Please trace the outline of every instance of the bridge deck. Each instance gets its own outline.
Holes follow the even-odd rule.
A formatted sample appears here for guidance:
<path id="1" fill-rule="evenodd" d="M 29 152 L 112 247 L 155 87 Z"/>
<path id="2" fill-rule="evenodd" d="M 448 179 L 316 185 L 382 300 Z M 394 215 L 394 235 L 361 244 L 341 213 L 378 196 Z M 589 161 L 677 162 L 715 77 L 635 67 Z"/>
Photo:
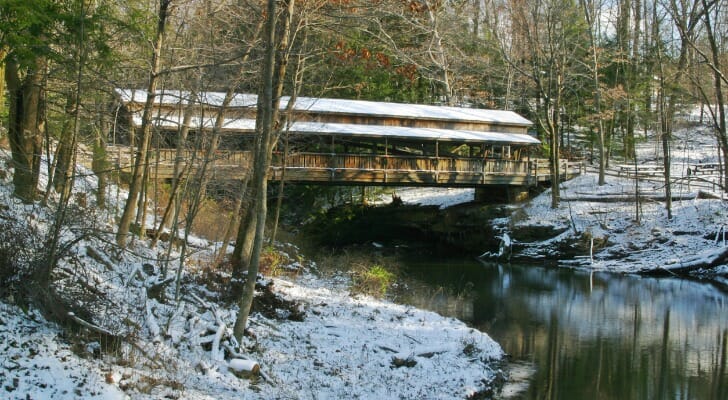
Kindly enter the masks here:
<path id="1" fill-rule="evenodd" d="M 528 186 L 551 179 L 547 159 L 518 160 L 392 155 L 307 153 L 288 154 L 284 162 L 282 154 L 274 154 L 269 175 L 270 180 L 284 179 L 290 182 L 368 185 L 468 187 L 495 185 Z M 250 172 L 252 155 L 250 151 L 216 151 L 210 169 L 216 179 L 242 179 Z M 155 156 L 151 161 L 151 177 L 158 179 L 172 178 L 177 151 L 173 149 L 163 149 L 155 152 Z M 115 146 L 108 149 L 109 159 L 123 171 L 130 172 L 133 164 L 131 147 Z M 183 151 L 179 155 L 182 167 L 196 169 L 203 164 L 204 156 L 203 152 Z M 569 163 L 563 160 L 563 178 L 571 177 L 582 172 L 582 163 Z"/>

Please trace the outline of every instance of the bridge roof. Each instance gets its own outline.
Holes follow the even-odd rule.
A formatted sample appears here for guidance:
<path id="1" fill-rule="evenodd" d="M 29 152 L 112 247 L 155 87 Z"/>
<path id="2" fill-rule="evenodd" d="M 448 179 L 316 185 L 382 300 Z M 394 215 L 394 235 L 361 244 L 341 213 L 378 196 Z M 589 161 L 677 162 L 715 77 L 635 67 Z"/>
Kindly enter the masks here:
<path id="1" fill-rule="evenodd" d="M 490 123 L 526 127 L 531 126 L 532 122 L 516 113 L 511 111 L 445 106 L 341 99 L 298 97 L 294 105 L 294 111 L 357 116 L 392 117 L 392 118 L 468 122 Z M 166 91 L 158 93 L 154 101 L 158 105 L 176 106 L 187 103 L 191 97 L 190 92 L 180 91 Z M 147 94 L 146 90 L 126 89 L 116 89 L 117 94 L 122 102 L 127 103 L 133 102 L 142 104 L 146 102 Z M 257 94 L 236 94 L 229 106 L 233 108 L 248 108 L 255 107 L 257 103 Z M 197 102 L 215 107 L 221 107 L 225 94 L 221 92 L 206 92 L 198 94 Z M 282 97 L 280 108 L 286 109 L 290 97 Z"/>
<path id="2" fill-rule="evenodd" d="M 333 123 L 301 121 L 292 123 L 288 129 L 290 133 L 304 135 L 319 135 L 376 138 L 384 138 L 406 140 L 450 141 L 452 142 L 530 145 L 540 144 L 539 140 L 531 135 L 525 134 L 429 128 L 420 128 L 393 126 Z M 231 119 L 227 118 L 223 125 L 223 131 L 251 133 L 255 131 L 255 119 Z M 182 123 L 182 117 L 177 116 L 159 118 L 156 122 L 157 126 L 173 129 L 177 129 Z M 214 118 L 202 118 L 196 117 L 191 119 L 190 124 L 193 129 L 212 129 L 215 122 Z M 141 112 L 136 112 L 133 117 L 135 125 L 141 126 Z"/>

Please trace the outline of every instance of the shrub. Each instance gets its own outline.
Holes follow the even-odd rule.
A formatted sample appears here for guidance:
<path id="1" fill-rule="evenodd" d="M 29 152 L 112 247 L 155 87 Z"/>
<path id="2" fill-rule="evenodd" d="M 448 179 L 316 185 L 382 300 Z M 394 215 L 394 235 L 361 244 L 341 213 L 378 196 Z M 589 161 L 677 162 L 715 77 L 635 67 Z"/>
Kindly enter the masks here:
<path id="1" fill-rule="evenodd" d="M 32 274 L 32 268 L 36 261 L 40 246 L 28 230 L 13 217 L 8 215 L 4 212 L 0 212 L 0 297 L 4 297 L 8 291 L 12 291 L 15 285 L 28 280 Z"/>
<path id="2" fill-rule="evenodd" d="M 286 261 L 285 257 L 278 251 L 272 246 L 266 246 L 261 253 L 260 260 L 260 272 L 266 275 L 275 276 L 279 275 L 281 271 L 280 270 L 283 265 Z"/>
<path id="3" fill-rule="evenodd" d="M 380 265 L 374 265 L 369 268 L 353 272 L 353 278 L 352 291 L 358 293 L 370 295 L 377 297 L 381 297 L 386 295 L 387 290 L 394 280 L 395 275 L 384 267 Z"/>

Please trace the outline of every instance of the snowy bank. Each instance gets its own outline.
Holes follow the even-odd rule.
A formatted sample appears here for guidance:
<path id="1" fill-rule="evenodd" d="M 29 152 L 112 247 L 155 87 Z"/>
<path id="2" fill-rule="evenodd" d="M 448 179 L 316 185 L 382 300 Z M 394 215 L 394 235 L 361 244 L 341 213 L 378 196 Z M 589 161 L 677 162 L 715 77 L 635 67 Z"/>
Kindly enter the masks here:
<path id="1" fill-rule="evenodd" d="M 255 399 L 402 398 L 459 399 L 489 394 L 500 375 L 498 366 L 504 352 L 488 335 L 470 328 L 458 320 L 378 299 L 349 294 L 349 277 L 320 278 L 294 260 L 287 260 L 299 273 L 298 277 L 269 279 L 275 303 L 286 303 L 295 309 L 296 318 L 291 318 L 292 309 L 283 307 L 253 312 L 248 323 L 255 336 L 238 345 L 230 335 L 238 308 L 222 300 L 227 286 L 219 282 L 230 278 L 224 271 L 211 270 L 204 260 L 212 258 L 214 247 L 197 240 L 194 258 L 182 265 L 179 293 L 172 281 L 180 264 L 177 248 L 168 252 L 168 242 L 149 249 L 149 242 L 136 240 L 123 252 L 113 244 L 114 212 L 120 204 L 110 204 L 106 212 L 95 206 L 93 196 L 88 196 L 88 207 L 72 203 L 72 222 L 63 233 L 62 242 L 68 248 L 54 273 L 54 289 L 60 299 L 80 312 L 72 333 L 47 320 L 18 297 L 22 292 L 6 286 L 0 305 L 0 362 L 0 386 L 3 398 L 104 399 Z M 20 268 L 28 268 L 40 256 L 53 219 L 52 206 L 55 197 L 50 195 L 51 210 L 38 204 L 24 205 L 12 197 L 11 174 L 6 174 L 0 181 L 0 224 L 37 245 L 21 249 Z M 93 176 L 85 174 L 82 191 L 95 185 Z M 10 171 L 6 158 L 0 157 L 0 169 Z M 23 284 L 16 279 L 11 286 Z"/>
<path id="2" fill-rule="evenodd" d="M 310 274 L 295 281 L 275 279 L 274 286 L 289 300 L 299 303 L 306 316 L 302 322 L 267 318 L 260 314 L 252 315 L 251 326 L 257 338 L 246 342 L 246 356 L 258 362 L 267 379 L 262 380 L 239 378 L 228 366 L 236 362 L 206 349 L 207 338 L 220 317 L 228 328 L 234 323 L 234 310 L 219 308 L 213 314 L 183 301 L 181 309 L 147 300 L 151 311 L 137 344 L 147 354 L 132 356 L 133 348 L 121 350 L 128 355 L 103 354 L 97 341 L 75 343 L 76 351 L 64 340 L 61 328 L 43 320 L 35 311 L 25 314 L 17 307 L 0 302 L 0 330 L 5 339 L 2 348 L 3 368 L 0 378 L 6 397 L 11 399 L 44 398 L 156 399 L 161 397 L 191 399 L 249 399 L 403 398 L 462 399 L 477 393 L 490 391 L 492 382 L 498 375 L 497 362 L 503 355 L 501 348 L 485 334 L 468 327 L 462 322 L 410 307 L 366 297 L 351 297 L 340 283 L 325 282 Z M 152 321 L 157 321 L 158 332 L 150 328 Z M 190 293 L 200 289 L 186 288 Z M 136 356 L 140 360 L 129 365 Z"/>
<path id="3" fill-rule="evenodd" d="M 624 273 L 635 273 L 687 269 L 691 266 L 718 266 L 721 254 L 725 255 L 726 244 L 723 233 L 728 225 L 728 203 L 722 200 L 701 198 L 685 186 L 677 185 L 673 188 L 672 219 L 668 220 L 664 202 L 657 200 L 664 191 L 662 182 L 640 181 L 640 201 L 638 209 L 634 196 L 635 184 L 633 179 L 611 176 L 607 176 L 607 184 L 599 187 L 597 173 L 590 172 L 562 184 L 561 189 L 562 201 L 557 209 L 551 208 L 550 191 L 546 191 L 513 213 L 512 217 L 496 221 L 500 230 L 510 232 L 514 242 L 514 257 L 526 260 L 556 260 L 561 266 L 573 266 Z M 539 230 L 545 232 L 540 238 L 532 232 Z"/>

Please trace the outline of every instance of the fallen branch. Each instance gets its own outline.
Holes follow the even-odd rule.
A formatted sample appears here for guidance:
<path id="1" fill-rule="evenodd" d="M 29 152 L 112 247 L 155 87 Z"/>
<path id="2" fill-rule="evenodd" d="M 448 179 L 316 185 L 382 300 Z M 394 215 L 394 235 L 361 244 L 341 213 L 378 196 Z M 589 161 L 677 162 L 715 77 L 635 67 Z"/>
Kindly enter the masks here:
<path id="1" fill-rule="evenodd" d="M 91 246 L 86 246 L 86 254 L 93 259 L 99 263 L 106 267 L 107 271 L 112 271 L 114 268 L 113 264 L 110 260 L 110 258 L 98 250 Z"/>
<path id="2" fill-rule="evenodd" d="M 99 333 L 110 336 L 116 336 L 112 332 L 104 328 L 86 321 L 82 319 L 77 316 L 72 312 L 68 312 L 68 317 L 72 319 L 72 320 L 80 325 Z"/>
<path id="3" fill-rule="evenodd" d="M 594 202 L 609 203 L 630 202 L 634 201 L 635 197 L 634 194 L 580 194 L 582 195 L 570 196 L 566 196 L 561 198 L 562 201 L 575 202 Z M 640 194 L 639 197 L 640 201 L 664 201 L 667 197 L 663 194 Z M 686 193 L 682 194 L 674 194 L 670 197 L 675 201 L 684 200 L 693 200 L 698 197 L 698 193 Z"/>
<path id="4" fill-rule="evenodd" d="M 231 359 L 227 365 L 228 369 L 232 371 L 234 375 L 244 378 L 251 377 L 260 375 L 260 366 L 257 362 L 249 360 L 241 359 Z"/>
<path id="5" fill-rule="evenodd" d="M 693 257 L 690 257 L 673 264 L 662 266 L 658 269 L 650 271 L 644 271 L 643 274 L 647 275 L 663 273 L 680 274 L 686 273 L 697 270 L 707 268 L 712 268 L 725 263 L 728 262 L 728 246 L 726 246 L 721 248 L 708 251 Z"/>
<path id="6" fill-rule="evenodd" d="M 223 323 L 219 325 L 213 340 L 212 345 L 211 356 L 213 360 L 219 361 L 224 359 L 224 355 L 220 348 L 221 342 L 225 334 L 227 329 L 226 325 Z"/>
<path id="7" fill-rule="evenodd" d="M 87 328 L 100 334 L 114 338 L 118 338 L 123 340 L 123 338 L 113 334 L 112 332 L 104 328 L 84 320 L 75 315 L 76 314 L 72 312 L 68 312 L 67 315 L 70 319 L 82 326 Z M 147 358 L 156 368 L 164 368 L 164 366 L 148 354 L 147 350 L 140 345 L 136 342 L 132 340 L 124 340 L 124 342 L 128 343 Z"/>

